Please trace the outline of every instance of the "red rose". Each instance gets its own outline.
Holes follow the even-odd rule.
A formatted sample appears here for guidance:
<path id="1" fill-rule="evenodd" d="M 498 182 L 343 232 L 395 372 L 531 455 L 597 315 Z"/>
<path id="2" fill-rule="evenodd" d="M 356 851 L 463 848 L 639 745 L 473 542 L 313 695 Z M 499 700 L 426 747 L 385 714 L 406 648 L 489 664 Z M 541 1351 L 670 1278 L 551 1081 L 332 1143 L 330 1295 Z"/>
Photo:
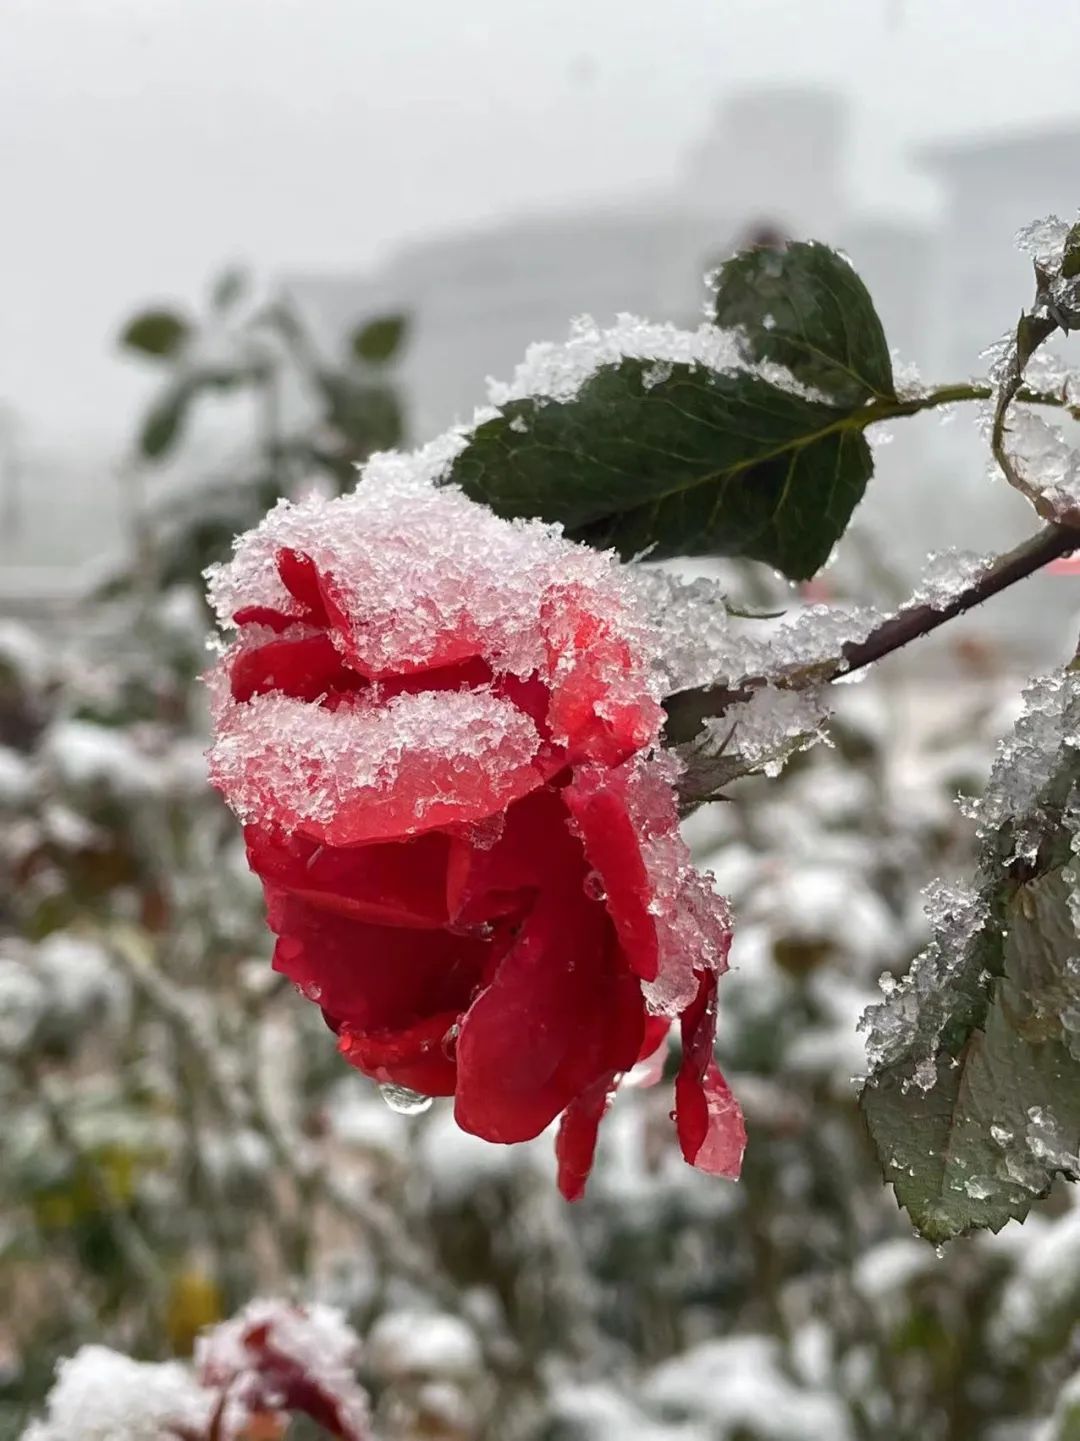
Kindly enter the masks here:
<path id="1" fill-rule="evenodd" d="M 431 1096 L 453 1095 L 459 1125 L 493 1142 L 526 1141 L 562 1115 L 557 1146 L 560 1188 L 571 1199 L 583 1192 L 603 1111 L 621 1075 L 664 1043 L 672 1018 L 682 1019 L 683 1059 L 676 1085 L 676 1126 L 685 1159 L 715 1174 L 737 1175 L 744 1143 L 741 1115 L 713 1061 L 716 980 L 726 964 L 729 930 L 725 906 L 693 867 L 677 829 L 673 761 L 656 747 L 662 715 L 650 678 L 650 639 L 615 562 L 535 522 L 504 522 L 453 490 L 370 481 L 341 501 L 280 505 L 211 581 L 218 612 L 240 630 L 212 680 L 219 699 L 211 775 L 245 825 L 249 862 L 265 886 L 269 924 L 278 937 L 273 964 L 321 1007 L 346 1059 L 373 1079 Z"/>

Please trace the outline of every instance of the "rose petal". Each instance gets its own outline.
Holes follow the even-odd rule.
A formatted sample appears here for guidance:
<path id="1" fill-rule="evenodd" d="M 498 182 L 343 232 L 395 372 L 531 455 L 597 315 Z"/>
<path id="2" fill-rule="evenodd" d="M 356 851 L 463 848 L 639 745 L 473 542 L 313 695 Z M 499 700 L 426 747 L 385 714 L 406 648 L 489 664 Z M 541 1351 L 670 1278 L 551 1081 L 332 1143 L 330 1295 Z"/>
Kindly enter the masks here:
<path id="1" fill-rule="evenodd" d="M 456 922 L 466 924 L 482 922 L 523 909 L 531 896 L 543 885 L 572 889 L 583 877 L 584 869 L 580 844 L 569 832 L 562 792 L 550 787 L 541 787 L 509 806 L 499 834 L 485 844 L 483 835 L 471 843 L 463 837 L 456 841 L 449 886 L 451 914 Z"/>
<path id="2" fill-rule="evenodd" d="M 638 984 L 620 966 L 605 909 L 589 902 L 583 893 L 544 892 L 526 920 L 516 942 L 501 962 L 492 982 L 465 1014 L 458 1042 L 458 1081 L 455 1115 L 460 1127 L 491 1141 L 514 1142 L 532 1138 L 606 1072 L 629 1069 L 640 1047 L 645 1018 Z"/>
<path id="3" fill-rule="evenodd" d="M 298 622 L 299 617 L 294 614 L 289 614 L 269 606 L 259 605 L 249 605 L 241 608 L 234 612 L 232 619 L 236 626 L 241 627 L 247 624 L 261 625 L 279 634 Z"/>
<path id="4" fill-rule="evenodd" d="M 668 1053 L 667 1042 L 671 1027 L 670 1017 L 647 1016 L 643 1041 L 636 1063 L 627 1078 L 626 1084 L 637 1089 L 651 1088 L 662 1080 Z"/>
<path id="5" fill-rule="evenodd" d="M 656 924 L 650 908 L 654 898 L 653 885 L 642 854 L 640 837 L 629 812 L 627 800 L 628 774 L 622 769 L 611 771 L 595 766 L 579 767 L 564 793 L 567 806 L 580 828 L 587 859 L 602 880 L 606 901 L 627 961 L 634 973 L 649 982 L 655 979 L 660 965 Z"/>
<path id="6" fill-rule="evenodd" d="M 268 921 L 279 937 L 274 954 L 274 969 L 288 976 L 308 997 L 323 1006 L 340 1024 L 364 1033 L 404 1029 L 443 1011 L 459 1012 L 467 1005 L 482 976 L 490 951 L 490 939 L 436 931 L 367 924 L 336 915 L 267 885 Z"/>
<path id="7" fill-rule="evenodd" d="M 611 771 L 595 765 L 576 767 L 566 802 L 577 813 L 588 855 L 597 870 L 630 965 L 641 978 L 649 1011 L 671 1017 L 681 1014 L 698 992 L 698 971 L 725 969 L 731 922 L 725 901 L 713 891 L 709 878 L 696 870 L 679 830 L 675 787 L 679 772 L 678 762 L 666 752 L 635 756 Z"/>
<path id="8" fill-rule="evenodd" d="M 332 691 L 356 691 L 369 683 L 348 669 L 326 633 L 321 632 L 294 639 L 280 639 L 249 649 L 238 651 L 230 665 L 230 681 L 233 700 L 244 703 L 254 696 L 273 691 L 304 701 L 314 701 Z"/>
<path id="9" fill-rule="evenodd" d="M 454 1093 L 456 1083 L 455 1028 L 459 1015 L 456 1010 L 442 1012 L 412 1026 L 395 1031 L 363 1032 L 344 1024 L 339 1030 L 339 1050 L 348 1062 L 378 1082 L 391 1082 L 428 1096 L 448 1096 Z"/>
<path id="10" fill-rule="evenodd" d="M 486 691 L 400 695 L 381 707 L 360 701 L 331 710 L 277 694 L 258 696 L 243 705 L 235 705 L 221 718 L 216 742 L 209 755 L 211 778 L 243 823 L 258 822 L 341 847 L 393 839 L 495 815 L 544 781 L 540 760 L 541 743 L 532 721 L 508 702 Z"/>
<path id="11" fill-rule="evenodd" d="M 717 976 L 713 973 L 701 973 L 698 994 L 682 1017 L 683 1058 L 676 1081 L 676 1127 L 683 1156 L 690 1164 L 708 1173 L 738 1179 L 746 1143 L 746 1132 L 741 1110 L 715 1063 L 713 1049 L 716 1019 Z"/>
<path id="12" fill-rule="evenodd" d="M 587 589 L 579 585 L 551 586 L 540 610 L 552 677 L 549 721 L 555 741 L 566 746 L 571 761 L 593 760 L 612 767 L 655 740 L 665 717 L 662 709 L 649 693 L 638 662 L 626 638 L 615 631 L 610 618 L 595 615 Z"/>
<path id="13" fill-rule="evenodd" d="M 559 1190 L 567 1201 L 575 1201 L 583 1196 L 594 1159 L 600 1124 L 614 1095 L 616 1072 L 608 1072 L 570 1103 L 562 1118 L 555 1144 Z"/>
<path id="14" fill-rule="evenodd" d="M 307 616 L 315 623 L 324 625 L 329 622 L 320 584 L 318 569 L 307 554 L 288 548 L 281 548 L 277 554 L 277 569 L 283 584 L 293 597 L 299 602 Z"/>
<path id="15" fill-rule="evenodd" d="M 266 882 L 324 909 L 372 923 L 438 929 L 448 923 L 447 876 L 453 841 L 445 833 L 433 832 L 407 840 L 346 848 L 326 846 L 301 835 L 273 832 L 261 826 L 247 826 L 244 834 L 250 868 Z"/>

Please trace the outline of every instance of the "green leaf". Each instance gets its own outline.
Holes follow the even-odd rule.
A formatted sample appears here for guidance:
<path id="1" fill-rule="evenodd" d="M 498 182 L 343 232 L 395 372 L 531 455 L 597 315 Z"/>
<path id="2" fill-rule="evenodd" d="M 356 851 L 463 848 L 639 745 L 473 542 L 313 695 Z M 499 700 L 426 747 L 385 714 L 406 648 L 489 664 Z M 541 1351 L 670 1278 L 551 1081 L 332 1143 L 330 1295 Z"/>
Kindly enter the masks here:
<path id="1" fill-rule="evenodd" d="M 320 369 L 315 378 L 324 400 L 328 420 L 348 443 L 352 460 L 359 460 L 376 451 L 391 449 L 400 444 L 403 433 L 402 411 L 396 392 L 391 386 L 383 384 L 363 384 L 334 371 Z"/>
<path id="2" fill-rule="evenodd" d="M 858 419 L 844 408 L 815 401 L 768 382 L 752 371 L 717 372 L 698 365 L 630 359 L 600 368 L 569 401 L 530 397 L 506 403 L 497 417 L 478 426 L 447 478 L 504 517 L 533 516 L 562 523 L 573 539 L 616 550 L 627 559 L 645 551 L 653 558 L 687 555 L 743 556 L 772 565 L 794 580 L 807 579 L 825 563 L 865 489 L 874 465 Z"/>
<path id="3" fill-rule="evenodd" d="M 408 319 L 404 314 L 397 313 L 380 317 L 365 323 L 353 332 L 350 343 L 352 354 L 356 359 L 371 364 L 382 364 L 392 359 L 399 350 L 407 335 Z"/>
<path id="4" fill-rule="evenodd" d="M 747 357 L 756 362 L 771 361 L 784 366 L 806 385 L 820 390 L 839 403 L 852 406 L 872 399 L 895 399 L 889 347 L 869 293 L 850 263 L 828 247 L 814 242 L 794 242 L 783 248 L 760 248 L 739 253 L 720 267 L 713 313 L 718 326 L 741 328 Z"/>
<path id="5" fill-rule="evenodd" d="M 146 460 L 162 460 L 178 440 L 186 420 L 190 404 L 199 387 L 197 382 L 189 377 L 184 377 L 165 391 L 151 406 L 145 417 L 139 433 L 139 449 Z"/>
<path id="6" fill-rule="evenodd" d="M 216 277 L 211 287 L 210 302 L 213 309 L 219 312 L 229 310 L 243 295 L 248 287 L 248 274 L 242 266 L 229 266 Z"/>
<path id="7" fill-rule="evenodd" d="M 119 341 L 121 346 L 151 357 L 161 359 L 171 358 L 178 354 L 189 338 L 191 331 L 189 323 L 182 317 L 174 312 L 162 309 L 146 310 L 131 319 L 120 334 Z"/>
<path id="8" fill-rule="evenodd" d="M 887 1176 L 918 1229 L 931 1240 L 944 1241 L 976 1227 L 997 1230 L 1011 1218 L 1022 1218 L 1059 1172 L 1072 1175 L 1080 1136 L 1080 969 L 1073 960 L 1080 952 L 1076 928 L 1069 803 L 1080 776 L 1079 754 L 1065 742 L 1080 720 L 1080 680 L 1066 676 L 1062 683 L 1067 702 L 1060 718 L 1060 748 L 1032 805 L 989 829 L 979 875 L 980 915 L 975 925 L 942 934 L 914 967 L 911 978 L 869 1018 L 884 1051 L 862 1095 L 862 1108 Z M 1046 735 L 1032 737 L 1029 731 L 1015 751 L 1001 753 L 1007 772 L 1040 764 L 1032 746 L 1045 743 Z"/>

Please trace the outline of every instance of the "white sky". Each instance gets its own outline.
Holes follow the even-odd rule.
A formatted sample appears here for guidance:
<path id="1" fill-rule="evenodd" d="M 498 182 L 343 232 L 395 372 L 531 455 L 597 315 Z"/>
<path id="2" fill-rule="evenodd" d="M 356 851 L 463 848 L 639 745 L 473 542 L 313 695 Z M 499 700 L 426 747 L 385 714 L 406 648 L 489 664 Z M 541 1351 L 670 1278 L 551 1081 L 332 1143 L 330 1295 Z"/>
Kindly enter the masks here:
<path id="1" fill-rule="evenodd" d="M 858 195 L 871 209 L 927 202 L 928 191 L 902 177 L 899 157 L 910 140 L 1080 114 L 1074 74 L 1080 45 L 1080 7 L 1067 0 L 674 0 L 0 0 L 0 397 L 20 409 L 35 433 L 71 439 L 127 424 L 135 379 L 109 351 L 119 317 L 147 297 L 197 296 L 207 273 L 229 258 L 247 259 L 266 275 L 284 267 L 360 268 L 393 240 L 527 209 L 667 183 L 721 95 L 747 82 L 804 80 L 836 83 L 852 100 L 857 132 L 853 171 Z"/>

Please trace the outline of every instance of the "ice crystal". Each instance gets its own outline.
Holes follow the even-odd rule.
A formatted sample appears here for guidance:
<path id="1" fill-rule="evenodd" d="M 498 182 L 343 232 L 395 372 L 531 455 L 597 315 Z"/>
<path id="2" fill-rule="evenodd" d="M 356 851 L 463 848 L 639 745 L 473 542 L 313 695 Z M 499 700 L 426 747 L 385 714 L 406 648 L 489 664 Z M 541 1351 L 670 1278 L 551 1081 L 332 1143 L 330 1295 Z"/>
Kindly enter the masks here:
<path id="1" fill-rule="evenodd" d="M 653 566 L 631 566 L 628 578 L 657 637 L 654 663 L 663 693 L 715 683 L 743 668 L 741 640 L 729 615 L 727 596 L 721 584 L 705 577 L 687 581 L 670 572 Z"/>
<path id="2" fill-rule="evenodd" d="M 948 887 L 937 881 L 926 893 L 926 909 L 933 933 L 929 945 L 914 961 L 908 974 L 887 993 L 882 1001 L 868 1008 L 859 1026 L 866 1036 L 866 1049 L 872 1073 L 911 1055 L 915 1060 L 914 1082 L 920 1089 L 929 1090 L 936 1078 L 935 1060 L 942 1031 L 951 1019 L 952 985 L 967 964 L 969 947 L 986 917 L 986 904 L 974 891 Z"/>
<path id="3" fill-rule="evenodd" d="M 426 1112 L 433 1105 L 432 1098 L 391 1082 L 381 1082 L 378 1087 L 381 1097 L 390 1110 L 401 1115 L 417 1115 Z"/>
<path id="4" fill-rule="evenodd" d="M 698 366 L 719 373 L 750 371 L 774 386 L 812 399 L 826 399 L 799 382 L 785 368 L 773 363 L 753 364 L 746 359 L 740 331 L 723 329 L 708 321 L 691 332 L 669 323 L 652 323 L 630 314 L 619 314 L 613 327 L 603 329 L 588 315 L 576 318 L 566 342 L 538 342 L 530 346 L 510 382 L 488 381 L 488 397 L 493 406 L 503 406 L 512 401 L 531 398 L 570 401 L 598 370 L 631 359 L 653 362 L 643 375 L 647 389 L 668 378 L 675 364 Z"/>
<path id="5" fill-rule="evenodd" d="M 1040 265 L 1050 265 L 1059 260 L 1071 225 L 1053 214 L 1025 225 L 1016 233 L 1015 242 L 1018 249 L 1029 255 Z"/>
<path id="6" fill-rule="evenodd" d="M 411 814 L 406 829 L 416 831 L 476 815 L 478 794 L 486 798 L 490 812 L 498 810 L 536 782 L 531 766 L 541 741 L 533 721 L 515 706 L 488 690 L 400 694 L 384 705 L 365 703 L 331 710 L 278 694 L 261 695 L 233 708 L 223 720 L 210 759 L 211 777 L 228 794 L 231 806 L 244 823 L 260 820 L 293 829 L 297 824 L 330 843 L 349 817 L 368 811 L 367 827 L 379 828 L 379 807 L 392 807 L 396 818 Z"/>
<path id="7" fill-rule="evenodd" d="M 366 675 L 394 674 L 424 666 L 452 640 L 467 653 L 484 655 L 495 668 L 526 676 L 546 662 L 544 611 L 556 596 L 588 595 L 588 611 L 629 637 L 640 652 L 649 642 L 614 556 L 565 542 L 558 528 L 532 520 L 504 521 L 454 488 L 432 486 L 441 465 L 428 459 L 428 450 L 412 456 L 387 453 L 371 460 L 356 491 L 333 501 L 279 502 L 259 526 L 239 539 L 232 560 L 208 572 L 211 601 L 224 628 L 242 607 L 265 606 L 299 617 L 299 608 L 279 578 L 277 561 L 282 549 L 299 552 L 312 560 L 341 620 L 334 634 L 348 661 Z"/>
<path id="8" fill-rule="evenodd" d="M 766 774 L 777 775 L 790 756 L 813 745 L 820 737 L 829 712 L 825 688 L 787 689 L 766 685 L 755 689 L 748 700 L 729 706 L 721 716 L 707 720 L 705 726 L 705 744 L 724 745 L 724 754 L 733 760 L 737 757 L 748 770 L 764 769 Z"/>
<path id="9" fill-rule="evenodd" d="M 982 578 L 993 563 L 994 557 L 953 549 L 930 554 L 919 582 L 908 603 L 915 605 L 926 605 L 936 610 L 944 609 L 973 584 Z"/>
<path id="10" fill-rule="evenodd" d="M 1016 475 L 1025 493 L 1032 499 L 1040 513 L 1059 522 L 1070 524 L 1080 521 L 1080 455 L 1066 440 L 1062 431 L 1026 406 L 1016 405 L 1009 413 L 1007 431 L 1008 451 Z"/>
<path id="11" fill-rule="evenodd" d="M 659 951 L 657 979 L 642 986 L 651 1013 L 675 1016 L 695 997 L 698 985 L 696 970 L 725 970 L 731 935 L 727 907 L 713 889 L 711 876 L 696 869 L 679 832 L 674 796 L 681 769 L 680 761 L 668 751 L 649 756 L 640 754 L 630 762 L 631 782 L 627 789 L 628 807 L 639 841 L 651 897 L 648 909 L 655 922 Z"/>
<path id="12" fill-rule="evenodd" d="M 996 835 L 1006 823 L 1014 824 L 1017 854 L 1031 859 L 1036 853 L 1043 827 L 1038 807 L 1039 796 L 1066 759 L 1080 744 L 1080 672 L 1064 671 L 1033 680 L 1023 693 L 1023 710 L 1012 732 L 1000 743 L 985 793 L 977 805 L 967 807 L 978 821 L 979 835 L 985 839 Z"/>

